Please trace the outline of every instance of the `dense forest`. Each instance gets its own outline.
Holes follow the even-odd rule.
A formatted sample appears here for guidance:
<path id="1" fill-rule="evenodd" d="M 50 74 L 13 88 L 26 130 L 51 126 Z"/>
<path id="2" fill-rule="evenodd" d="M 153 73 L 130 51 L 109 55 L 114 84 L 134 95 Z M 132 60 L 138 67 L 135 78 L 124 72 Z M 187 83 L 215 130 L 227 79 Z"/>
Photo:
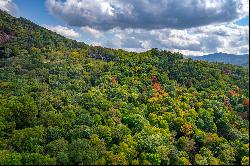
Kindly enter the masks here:
<path id="1" fill-rule="evenodd" d="M 69 164 L 124 165 L 190 165 L 216 165 L 249 164 L 249 68 L 219 63 L 212 63 L 184 58 L 182 54 L 169 52 L 164 50 L 152 49 L 146 52 L 140 53 L 90 46 L 83 43 L 68 39 L 37 25 L 23 18 L 15 18 L 0 10 L 0 165 L 37 164 L 53 164 L 64 165 Z"/>

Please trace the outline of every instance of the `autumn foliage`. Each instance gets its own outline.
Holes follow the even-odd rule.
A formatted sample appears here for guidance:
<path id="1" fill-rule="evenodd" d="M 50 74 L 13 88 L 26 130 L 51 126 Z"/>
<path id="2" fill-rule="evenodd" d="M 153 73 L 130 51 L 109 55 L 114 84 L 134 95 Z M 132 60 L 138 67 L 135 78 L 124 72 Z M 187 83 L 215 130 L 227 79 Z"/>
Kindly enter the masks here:
<path id="1" fill-rule="evenodd" d="M 154 83 L 153 86 L 155 90 L 159 92 L 160 90 L 161 92 L 161 87 L 160 83 Z"/>
<path id="2" fill-rule="evenodd" d="M 239 95 L 236 90 L 232 90 L 230 91 L 229 92 L 230 96 L 234 97 L 239 96 Z"/>
<path id="3" fill-rule="evenodd" d="M 117 78 L 114 76 L 112 76 L 111 79 L 112 84 L 116 84 L 117 82 Z"/>
<path id="4" fill-rule="evenodd" d="M 249 106 L 249 99 L 244 99 L 243 104 L 245 106 Z"/>
<path id="5" fill-rule="evenodd" d="M 152 84 L 154 91 L 155 91 L 153 96 L 148 100 L 151 102 L 153 102 L 162 101 L 165 96 L 167 96 L 167 93 L 161 88 L 161 84 L 158 82 L 158 78 L 156 76 L 152 76 L 151 81 L 152 79 Z"/>

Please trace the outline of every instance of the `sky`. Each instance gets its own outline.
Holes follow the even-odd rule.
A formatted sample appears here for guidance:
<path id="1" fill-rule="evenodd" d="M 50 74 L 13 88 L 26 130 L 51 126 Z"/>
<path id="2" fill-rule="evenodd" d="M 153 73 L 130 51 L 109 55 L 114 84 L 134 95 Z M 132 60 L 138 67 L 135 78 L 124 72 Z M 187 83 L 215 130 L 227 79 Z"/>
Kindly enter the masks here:
<path id="1" fill-rule="evenodd" d="M 35 23 L 66 37 L 93 45 L 98 45 L 111 48 L 122 49 L 139 52 L 148 50 L 152 48 L 157 48 L 172 51 L 180 52 L 186 55 L 204 55 L 217 52 L 221 52 L 233 54 L 249 54 L 249 0 L 154 0 L 0 0 L 0 9 L 6 11 L 14 16 L 27 18 Z"/>

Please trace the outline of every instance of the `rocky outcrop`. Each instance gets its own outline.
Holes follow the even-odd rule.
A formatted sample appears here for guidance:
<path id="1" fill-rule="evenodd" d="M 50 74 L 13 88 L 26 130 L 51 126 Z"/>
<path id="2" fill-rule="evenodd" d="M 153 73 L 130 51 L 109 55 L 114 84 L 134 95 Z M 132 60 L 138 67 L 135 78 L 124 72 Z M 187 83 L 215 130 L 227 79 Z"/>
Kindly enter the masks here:
<path id="1" fill-rule="evenodd" d="M 7 33 L 4 31 L 0 31 L 0 44 L 2 44 L 13 41 L 14 39 L 14 38 L 13 34 L 9 33 Z"/>
<path id="2" fill-rule="evenodd" d="M 88 57 L 98 59 L 109 62 L 110 61 L 115 61 L 115 56 L 108 52 L 108 50 L 102 48 L 97 46 L 98 47 L 90 48 L 88 52 Z"/>

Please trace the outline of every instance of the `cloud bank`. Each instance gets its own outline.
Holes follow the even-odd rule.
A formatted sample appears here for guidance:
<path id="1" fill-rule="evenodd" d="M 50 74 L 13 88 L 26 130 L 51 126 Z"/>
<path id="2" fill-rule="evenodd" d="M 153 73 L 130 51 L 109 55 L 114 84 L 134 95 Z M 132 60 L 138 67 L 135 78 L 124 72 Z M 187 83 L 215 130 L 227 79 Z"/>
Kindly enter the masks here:
<path id="1" fill-rule="evenodd" d="M 16 4 L 11 1 L 13 0 L 0 0 L 0 9 L 7 12 L 8 13 L 12 15 L 15 15 L 17 13 L 18 9 L 18 8 Z"/>
<path id="2" fill-rule="evenodd" d="M 249 4 L 248 0 L 187 0 L 183 1 L 169 0 L 95 0 L 47 0 L 46 5 L 50 12 L 55 16 L 65 21 L 68 25 L 81 27 L 82 25 L 101 30 L 106 30 L 118 27 L 122 29 L 130 28 L 149 29 L 161 29 L 166 28 L 183 29 L 227 22 L 241 18 L 249 14 Z"/>
<path id="3" fill-rule="evenodd" d="M 178 51 L 186 55 L 202 55 L 206 53 L 222 52 L 238 54 L 243 54 L 249 52 L 249 26 L 239 26 L 235 24 L 231 23 L 230 24 L 212 25 L 205 26 L 201 27 L 196 27 L 188 29 L 182 30 L 171 29 L 169 28 L 148 30 L 144 29 L 134 29 L 130 28 L 126 29 L 116 28 L 106 31 L 99 31 L 95 29 L 90 30 L 98 33 L 101 37 L 95 39 L 95 34 L 91 33 L 83 33 L 84 38 L 88 38 L 92 40 L 87 44 L 100 45 L 107 47 L 116 48 L 121 48 L 125 49 L 129 51 L 145 51 L 152 48 L 156 48 L 165 49 L 173 51 Z"/>
<path id="4" fill-rule="evenodd" d="M 59 26 L 61 25 L 53 26 L 47 25 L 43 25 L 44 27 L 50 30 L 62 35 L 66 37 L 68 37 L 72 39 L 75 39 L 80 37 L 80 34 L 74 30 L 67 27 Z"/>
<path id="5" fill-rule="evenodd" d="M 98 45 L 114 48 L 121 48 L 130 51 L 145 51 L 152 48 L 166 49 L 172 51 L 178 51 L 187 55 L 200 55 L 217 52 L 222 52 L 238 54 L 249 53 L 249 26 L 239 26 L 233 23 L 235 21 L 249 15 L 249 0 L 187 0 L 183 1 L 171 0 L 82 0 L 46 0 L 45 3 L 50 13 L 56 17 L 63 20 L 69 25 L 77 27 L 73 29 L 66 26 L 60 26 L 42 25 L 45 27 L 66 37 L 83 41 L 89 44 Z M 13 15 L 17 14 L 18 9 L 17 5 L 11 0 L 0 0 L 0 9 L 8 12 Z"/>

